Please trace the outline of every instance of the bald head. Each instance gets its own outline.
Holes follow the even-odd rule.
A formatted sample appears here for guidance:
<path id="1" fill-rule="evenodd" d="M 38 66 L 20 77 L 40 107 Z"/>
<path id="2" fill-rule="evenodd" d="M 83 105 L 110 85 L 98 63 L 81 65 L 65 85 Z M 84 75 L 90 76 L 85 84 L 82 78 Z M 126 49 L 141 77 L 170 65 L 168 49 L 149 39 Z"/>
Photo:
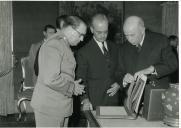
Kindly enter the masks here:
<path id="1" fill-rule="evenodd" d="M 90 26 L 91 31 L 93 34 L 94 38 L 98 41 L 102 42 L 106 40 L 108 32 L 108 21 L 107 17 L 103 14 L 97 14 L 92 17 L 91 28 Z"/>
<path id="2" fill-rule="evenodd" d="M 127 18 L 126 19 L 124 23 L 124 28 L 127 29 L 136 27 L 143 28 L 144 28 L 144 21 L 142 20 L 143 19 L 137 16 L 131 16 Z"/>
<path id="3" fill-rule="evenodd" d="M 134 45 L 138 45 L 141 41 L 142 40 L 145 33 L 144 21 L 142 20 L 143 19 L 137 16 L 131 16 L 127 18 L 126 19 L 123 26 L 123 30 L 126 37 L 129 42 Z"/>
<path id="4" fill-rule="evenodd" d="M 98 25 L 107 24 L 108 26 L 108 21 L 107 17 L 103 14 L 97 14 L 93 16 L 92 19 L 92 24 L 91 25 L 93 26 Z"/>

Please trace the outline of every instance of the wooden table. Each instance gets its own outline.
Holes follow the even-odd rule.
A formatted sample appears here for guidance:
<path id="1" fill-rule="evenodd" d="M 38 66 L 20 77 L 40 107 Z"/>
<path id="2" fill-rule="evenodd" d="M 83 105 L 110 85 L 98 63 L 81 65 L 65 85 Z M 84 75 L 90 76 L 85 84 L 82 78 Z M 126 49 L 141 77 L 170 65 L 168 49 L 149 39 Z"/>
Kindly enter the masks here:
<path id="1" fill-rule="evenodd" d="M 89 126 L 92 127 L 168 127 L 170 126 L 166 125 L 161 121 L 148 121 L 143 118 L 139 117 L 135 120 L 121 119 L 101 119 L 96 116 L 96 112 L 94 111 L 85 111 L 84 113 L 86 118 L 87 118 Z"/>

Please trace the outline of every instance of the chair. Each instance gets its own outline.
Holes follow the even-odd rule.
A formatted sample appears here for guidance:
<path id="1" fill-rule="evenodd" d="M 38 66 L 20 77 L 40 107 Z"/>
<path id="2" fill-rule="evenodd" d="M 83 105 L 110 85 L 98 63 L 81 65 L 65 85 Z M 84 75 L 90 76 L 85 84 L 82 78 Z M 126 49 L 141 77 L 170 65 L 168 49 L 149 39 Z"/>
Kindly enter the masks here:
<path id="1" fill-rule="evenodd" d="M 18 95 L 17 110 L 18 108 L 19 115 L 17 120 L 19 121 L 22 120 L 22 115 L 25 115 L 27 110 L 27 106 L 26 102 L 29 101 L 27 102 L 31 101 L 31 99 L 34 88 L 32 77 L 33 77 L 33 71 L 30 67 L 28 57 L 25 57 L 21 58 L 22 74 L 22 78 L 23 76 L 21 83 Z M 24 120 L 26 120 L 26 116 L 23 117 L 25 117 Z M 23 107 L 23 111 L 22 109 Z"/>

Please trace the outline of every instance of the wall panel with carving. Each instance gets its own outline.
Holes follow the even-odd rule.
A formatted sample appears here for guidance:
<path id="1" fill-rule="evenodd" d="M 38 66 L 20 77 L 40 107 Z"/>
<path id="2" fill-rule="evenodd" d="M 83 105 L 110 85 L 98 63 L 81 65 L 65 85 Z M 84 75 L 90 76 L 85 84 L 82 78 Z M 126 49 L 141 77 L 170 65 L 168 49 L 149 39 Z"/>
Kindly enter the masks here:
<path id="1" fill-rule="evenodd" d="M 122 38 L 121 38 L 123 34 L 122 33 L 123 14 L 123 2 L 121 1 L 83 1 L 60 1 L 59 4 L 59 15 L 67 14 L 68 15 L 78 15 L 82 17 L 88 24 L 89 22 L 91 17 L 96 13 L 103 13 L 107 15 L 109 19 L 110 23 L 109 29 L 109 34 L 108 38 L 111 40 L 115 41 L 116 43 L 120 43 L 122 42 Z"/>

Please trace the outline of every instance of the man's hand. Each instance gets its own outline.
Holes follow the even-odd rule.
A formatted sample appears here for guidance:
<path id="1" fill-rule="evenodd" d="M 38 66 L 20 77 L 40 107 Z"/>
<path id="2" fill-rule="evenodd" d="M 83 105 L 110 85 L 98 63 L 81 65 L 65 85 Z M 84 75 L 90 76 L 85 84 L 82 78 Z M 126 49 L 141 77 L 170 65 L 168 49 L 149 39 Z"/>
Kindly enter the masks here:
<path id="1" fill-rule="evenodd" d="M 88 110 L 93 110 L 92 104 L 90 103 L 89 99 L 85 99 L 81 102 L 82 106 L 82 109 L 83 111 Z"/>
<path id="2" fill-rule="evenodd" d="M 115 82 L 115 83 L 111 85 L 111 88 L 107 90 L 107 94 L 109 94 L 109 96 L 114 96 L 120 88 L 120 85 L 119 87 L 118 83 Z"/>
<path id="3" fill-rule="evenodd" d="M 139 76 L 143 74 L 146 75 L 154 73 L 155 69 L 153 66 L 151 66 L 147 68 L 139 71 L 134 74 L 134 80 L 136 80 Z"/>
<path id="4" fill-rule="evenodd" d="M 123 87 L 126 87 L 127 84 L 135 82 L 134 81 L 134 76 L 133 76 L 129 73 L 128 73 L 124 76 L 123 81 Z"/>
<path id="5" fill-rule="evenodd" d="M 74 95 L 78 96 L 76 95 L 83 95 L 81 94 L 86 92 L 84 90 L 85 86 L 80 84 L 82 80 L 80 79 L 76 81 L 74 81 L 75 86 L 74 89 Z"/>

